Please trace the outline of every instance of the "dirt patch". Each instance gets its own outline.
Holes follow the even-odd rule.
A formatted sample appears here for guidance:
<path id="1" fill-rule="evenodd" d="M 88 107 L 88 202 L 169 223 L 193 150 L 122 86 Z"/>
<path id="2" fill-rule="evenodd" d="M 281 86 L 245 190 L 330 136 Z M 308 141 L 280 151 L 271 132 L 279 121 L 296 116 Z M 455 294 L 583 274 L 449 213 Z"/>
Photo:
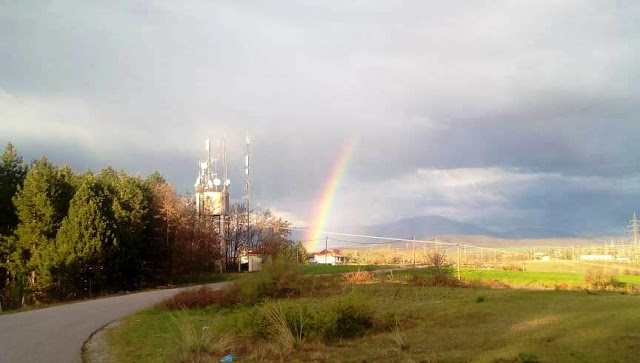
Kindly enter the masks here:
<path id="1" fill-rule="evenodd" d="M 549 315 L 551 316 L 546 316 L 537 318 L 532 320 L 521 322 L 516 324 L 512 327 L 512 331 L 519 332 L 544 325 L 545 325 L 557 322 L 558 321 L 558 317 L 554 315 Z"/>
<path id="2" fill-rule="evenodd" d="M 119 325 L 120 321 L 115 321 L 106 325 L 95 332 L 94 332 L 84 344 L 82 350 L 82 359 L 84 363 L 103 363 L 116 361 L 116 357 L 109 349 L 106 339 L 106 335 L 109 329 Z"/>

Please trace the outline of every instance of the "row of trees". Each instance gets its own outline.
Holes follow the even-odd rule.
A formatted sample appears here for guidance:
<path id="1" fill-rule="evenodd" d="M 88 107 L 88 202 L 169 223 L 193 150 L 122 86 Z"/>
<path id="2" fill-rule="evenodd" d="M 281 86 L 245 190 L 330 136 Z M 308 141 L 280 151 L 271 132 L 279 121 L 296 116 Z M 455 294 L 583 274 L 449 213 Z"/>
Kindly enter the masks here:
<path id="1" fill-rule="evenodd" d="M 296 248 L 287 238 L 286 223 L 265 213 L 257 213 L 263 222 L 249 230 L 245 226 L 246 210 L 239 206 L 234 206 L 229 221 L 231 229 L 223 242 L 214 231 L 212 220 L 197 217 L 191 198 L 179 196 L 157 171 L 144 179 L 108 167 L 99 172 L 74 173 L 68 166 L 57 167 L 44 156 L 27 166 L 10 142 L 4 151 L 0 165 L 0 299 L 3 309 L 80 297 L 100 293 L 135 289 L 143 286 L 170 283 L 179 275 L 198 275 L 214 271 L 216 261 L 226 261 L 229 266 L 236 261 L 241 251 L 249 247 L 273 244 L 280 253 L 289 254 Z"/>

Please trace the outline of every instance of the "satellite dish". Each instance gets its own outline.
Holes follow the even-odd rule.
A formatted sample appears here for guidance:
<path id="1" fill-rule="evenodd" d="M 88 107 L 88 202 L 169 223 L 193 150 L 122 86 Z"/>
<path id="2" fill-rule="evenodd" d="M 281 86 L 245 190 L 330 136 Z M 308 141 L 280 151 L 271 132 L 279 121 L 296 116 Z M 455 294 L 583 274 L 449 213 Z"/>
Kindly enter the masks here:
<path id="1" fill-rule="evenodd" d="M 215 178 L 213 182 L 215 186 L 219 186 L 221 184 L 221 180 L 217 178 Z"/>
<path id="2" fill-rule="evenodd" d="M 231 182 L 229 179 L 226 179 L 225 182 L 225 186 L 229 186 Z"/>
<path id="3" fill-rule="evenodd" d="M 200 166 L 202 170 L 203 170 L 207 169 L 208 165 L 208 163 L 207 162 L 203 162 L 199 164 L 201 165 Z"/>

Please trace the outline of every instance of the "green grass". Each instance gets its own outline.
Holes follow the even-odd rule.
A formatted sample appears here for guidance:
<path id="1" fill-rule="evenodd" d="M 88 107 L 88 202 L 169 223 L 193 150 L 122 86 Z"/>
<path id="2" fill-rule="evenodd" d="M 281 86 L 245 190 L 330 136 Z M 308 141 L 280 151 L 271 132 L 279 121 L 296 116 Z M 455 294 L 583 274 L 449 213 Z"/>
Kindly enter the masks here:
<path id="1" fill-rule="evenodd" d="M 472 281 L 495 281 L 507 284 L 514 287 L 525 287 L 566 288 L 587 287 L 583 273 L 559 272 L 525 271 L 477 269 L 461 269 L 461 275 L 463 280 Z M 640 276 L 636 275 L 619 275 L 614 277 L 618 281 L 623 282 L 629 286 L 640 286 Z"/>
<path id="2" fill-rule="evenodd" d="M 308 265 L 303 265 L 302 270 L 303 274 L 309 275 L 330 274 L 335 274 L 352 272 L 361 271 L 371 271 L 383 269 L 395 268 L 398 266 L 386 265 L 332 265 L 310 264 Z"/>
<path id="3" fill-rule="evenodd" d="M 578 291 L 540 291 L 507 289 L 420 287 L 387 282 L 348 286 L 345 293 L 355 293 L 364 296 L 380 318 L 393 319 L 395 328 L 373 331 L 360 338 L 326 343 L 316 340 L 307 340 L 291 353 L 268 353 L 277 350 L 276 337 L 257 338 L 252 336 L 244 323 L 259 307 L 247 306 L 225 309 L 215 307 L 181 312 L 181 317 L 196 327 L 196 331 L 210 324 L 211 319 L 217 319 L 220 330 L 234 335 L 235 354 L 239 361 L 270 359 L 290 361 L 438 361 L 519 362 L 519 356 L 533 355 L 541 361 L 636 361 L 640 353 L 640 308 L 640 296 L 606 292 L 590 293 Z M 176 342 L 175 313 L 150 309 L 133 315 L 108 332 L 108 341 L 120 362 L 174 362 L 182 355 Z M 296 299 L 294 304 L 315 311 L 336 301 L 340 296 L 308 297 Z M 228 352 L 216 352 L 206 357 L 215 361 Z"/>

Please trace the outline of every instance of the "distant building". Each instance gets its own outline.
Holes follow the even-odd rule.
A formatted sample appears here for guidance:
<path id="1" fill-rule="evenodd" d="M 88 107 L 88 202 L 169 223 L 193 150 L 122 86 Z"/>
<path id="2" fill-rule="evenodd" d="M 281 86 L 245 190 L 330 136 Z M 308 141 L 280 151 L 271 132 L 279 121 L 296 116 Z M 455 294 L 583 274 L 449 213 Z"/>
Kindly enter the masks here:
<path id="1" fill-rule="evenodd" d="M 341 254 L 339 250 L 322 250 L 322 251 L 310 254 L 309 262 L 313 264 L 323 264 L 332 265 L 345 264 L 349 258 Z"/>
<path id="2" fill-rule="evenodd" d="M 587 255 L 580 255 L 580 260 L 583 261 L 614 261 L 614 256 L 609 254 L 589 254 Z"/>

